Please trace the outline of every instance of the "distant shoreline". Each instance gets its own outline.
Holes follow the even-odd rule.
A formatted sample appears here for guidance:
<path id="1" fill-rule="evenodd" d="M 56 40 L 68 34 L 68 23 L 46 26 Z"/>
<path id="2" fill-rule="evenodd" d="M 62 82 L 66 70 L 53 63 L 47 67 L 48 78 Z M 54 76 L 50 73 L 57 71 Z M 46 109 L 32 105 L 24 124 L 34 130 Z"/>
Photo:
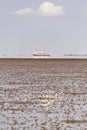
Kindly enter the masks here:
<path id="1" fill-rule="evenodd" d="M 85 58 L 80 57 L 82 58 L 61 58 L 57 57 L 59 58 L 0 58 L 0 60 L 87 60 L 86 56 Z"/>

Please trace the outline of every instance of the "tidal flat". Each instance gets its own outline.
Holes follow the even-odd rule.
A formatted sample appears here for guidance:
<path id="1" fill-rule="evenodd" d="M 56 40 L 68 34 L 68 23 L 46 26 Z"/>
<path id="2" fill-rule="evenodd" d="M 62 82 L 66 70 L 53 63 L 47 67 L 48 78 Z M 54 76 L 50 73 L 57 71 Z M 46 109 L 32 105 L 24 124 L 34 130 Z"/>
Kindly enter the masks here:
<path id="1" fill-rule="evenodd" d="M 0 130 L 87 130 L 87 60 L 85 59 L 44 59 L 40 60 L 32 59 L 0 59 Z"/>

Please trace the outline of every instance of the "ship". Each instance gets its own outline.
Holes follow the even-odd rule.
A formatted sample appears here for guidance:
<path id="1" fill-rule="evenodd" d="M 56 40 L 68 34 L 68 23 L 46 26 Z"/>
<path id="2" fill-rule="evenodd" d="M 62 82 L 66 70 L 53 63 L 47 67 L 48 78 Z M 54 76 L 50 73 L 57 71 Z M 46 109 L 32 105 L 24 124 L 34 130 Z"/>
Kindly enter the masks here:
<path id="1" fill-rule="evenodd" d="M 41 51 L 35 51 L 33 54 L 34 59 L 35 58 L 39 58 L 43 59 L 51 57 L 49 56 L 51 55 L 47 52 Z"/>

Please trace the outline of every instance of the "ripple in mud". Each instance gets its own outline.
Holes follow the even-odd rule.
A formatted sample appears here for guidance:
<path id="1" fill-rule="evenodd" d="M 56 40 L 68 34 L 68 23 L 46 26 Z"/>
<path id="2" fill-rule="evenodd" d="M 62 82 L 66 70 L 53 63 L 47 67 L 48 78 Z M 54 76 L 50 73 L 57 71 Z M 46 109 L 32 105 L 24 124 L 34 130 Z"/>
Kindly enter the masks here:
<path id="1" fill-rule="evenodd" d="M 87 82 L 86 78 L 87 72 L 87 61 L 85 60 L 0 60 L 0 114 L 0 130 L 86 130 L 87 128 Z"/>

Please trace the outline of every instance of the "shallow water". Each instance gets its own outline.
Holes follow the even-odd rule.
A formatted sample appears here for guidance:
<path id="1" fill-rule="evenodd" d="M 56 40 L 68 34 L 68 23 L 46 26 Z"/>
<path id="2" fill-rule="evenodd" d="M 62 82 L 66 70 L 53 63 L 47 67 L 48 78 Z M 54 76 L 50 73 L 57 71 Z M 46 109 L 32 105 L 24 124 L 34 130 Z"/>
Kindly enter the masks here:
<path id="1" fill-rule="evenodd" d="M 0 60 L 0 130 L 87 130 L 87 60 Z"/>

